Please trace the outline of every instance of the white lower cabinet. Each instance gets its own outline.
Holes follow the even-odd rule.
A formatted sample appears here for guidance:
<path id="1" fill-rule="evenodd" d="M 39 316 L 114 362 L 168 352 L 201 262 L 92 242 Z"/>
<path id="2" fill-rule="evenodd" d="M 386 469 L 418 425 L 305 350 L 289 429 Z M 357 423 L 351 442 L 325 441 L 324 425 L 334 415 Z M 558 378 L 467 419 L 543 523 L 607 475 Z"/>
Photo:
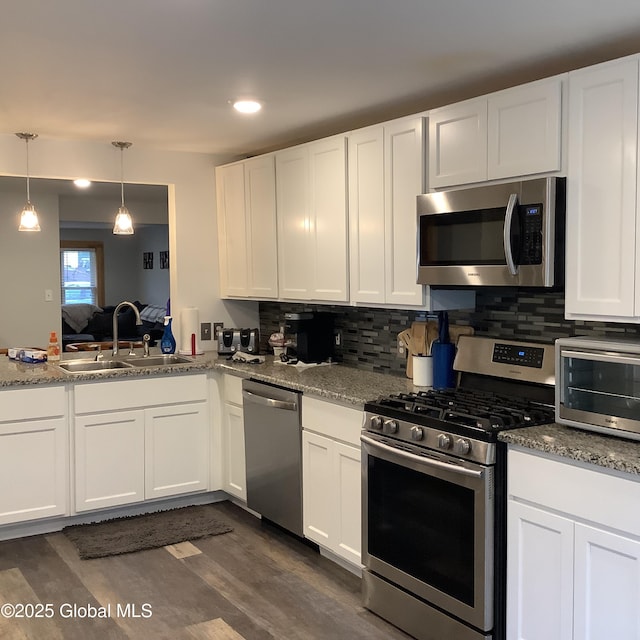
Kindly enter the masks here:
<path id="1" fill-rule="evenodd" d="M 195 375 L 137 380 L 122 380 L 76 385 L 74 397 L 75 413 L 74 427 L 75 455 L 75 507 L 78 512 L 139 502 L 146 500 L 202 491 L 209 489 L 209 428 L 206 375 Z"/>
<path id="2" fill-rule="evenodd" d="M 244 421 L 242 403 L 242 378 L 236 376 L 225 374 L 223 380 L 224 405 L 222 423 L 223 473 L 223 489 L 231 495 L 244 501 L 247 499 L 246 486 L 246 473 L 244 427 Z"/>
<path id="3" fill-rule="evenodd" d="M 361 459 L 359 439 L 362 422 L 362 411 L 303 396 L 302 402 L 303 490 L 303 527 L 305 536 L 336 555 L 354 565 L 361 567 Z"/>
<path id="4" fill-rule="evenodd" d="M 609 473 L 591 465 L 576 465 L 548 456 L 510 449 L 509 456 L 507 633 L 508 640 L 637 640 L 640 635 L 640 520 L 637 516 L 637 505 L 640 498 L 640 483 L 636 476 Z"/>
<path id="5" fill-rule="evenodd" d="M 0 525 L 68 514 L 68 425 L 65 388 L 61 386 L 29 389 L 9 389 L 0 391 Z"/>

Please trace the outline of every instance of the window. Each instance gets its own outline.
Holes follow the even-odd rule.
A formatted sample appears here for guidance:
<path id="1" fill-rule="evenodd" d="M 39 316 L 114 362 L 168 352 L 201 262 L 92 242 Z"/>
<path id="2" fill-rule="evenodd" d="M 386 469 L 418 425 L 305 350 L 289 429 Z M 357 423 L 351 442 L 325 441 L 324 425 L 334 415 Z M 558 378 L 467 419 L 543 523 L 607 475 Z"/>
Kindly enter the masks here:
<path id="1" fill-rule="evenodd" d="M 61 304 L 74 304 L 87 303 L 100 306 L 104 305 L 103 266 L 103 246 L 101 242 L 87 241 L 62 241 L 60 251 L 61 285 Z"/>

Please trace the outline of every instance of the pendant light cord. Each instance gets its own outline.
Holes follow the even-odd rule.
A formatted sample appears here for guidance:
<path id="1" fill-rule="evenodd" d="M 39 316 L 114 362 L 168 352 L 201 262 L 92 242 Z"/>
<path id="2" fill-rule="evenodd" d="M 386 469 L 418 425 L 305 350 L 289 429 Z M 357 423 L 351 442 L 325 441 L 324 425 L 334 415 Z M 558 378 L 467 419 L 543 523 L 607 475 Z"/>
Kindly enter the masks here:
<path id="1" fill-rule="evenodd" d="M 124 148 L 122 147 L 120 148 L 121 152 L 121 206 L 124 207 L 124 182 L 123 163 L 123 156 Z"/>
<path id="2" fill-rule="evenodd" d="M 29 158 L 29 150 L 28 148 L 29 138 L 25 138 L 26 146 L 26 165 L 27 173 L 26 182 L 27 200 L 27 204 L 30 204 L 30 181 Z"/>

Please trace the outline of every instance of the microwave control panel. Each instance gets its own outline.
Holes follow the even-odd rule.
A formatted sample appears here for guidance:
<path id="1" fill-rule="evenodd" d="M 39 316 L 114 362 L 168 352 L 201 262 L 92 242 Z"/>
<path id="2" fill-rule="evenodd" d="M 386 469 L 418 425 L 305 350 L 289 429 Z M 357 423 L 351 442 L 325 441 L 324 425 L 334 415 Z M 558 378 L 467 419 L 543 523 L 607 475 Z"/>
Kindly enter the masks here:
<path id="1" fill-rule="evenodd" d="M 520 215 L 522 234 L 523 238 L 522 245 L 522 251 L 520 256 L 519 263 L 523 265 L 542 264 L 542 215 L 543 209 L 542 204 L 528 204 L 520 207 Z"/>

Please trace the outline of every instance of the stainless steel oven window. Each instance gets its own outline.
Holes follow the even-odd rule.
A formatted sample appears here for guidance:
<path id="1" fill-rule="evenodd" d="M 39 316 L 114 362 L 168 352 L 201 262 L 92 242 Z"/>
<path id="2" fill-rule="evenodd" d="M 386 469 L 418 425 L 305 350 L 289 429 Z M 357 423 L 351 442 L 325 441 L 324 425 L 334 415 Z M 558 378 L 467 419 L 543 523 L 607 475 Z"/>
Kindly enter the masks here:
<path id="1" fill-rule="evenodd" d="M 479 628 L 489 629 L 493 626 L 494 524 L 493 468 L 462 461 L 405 444 L 399 449 L 383 437 L 363 435 L 363 562 L 365 567 L 433 604 Z"/>

